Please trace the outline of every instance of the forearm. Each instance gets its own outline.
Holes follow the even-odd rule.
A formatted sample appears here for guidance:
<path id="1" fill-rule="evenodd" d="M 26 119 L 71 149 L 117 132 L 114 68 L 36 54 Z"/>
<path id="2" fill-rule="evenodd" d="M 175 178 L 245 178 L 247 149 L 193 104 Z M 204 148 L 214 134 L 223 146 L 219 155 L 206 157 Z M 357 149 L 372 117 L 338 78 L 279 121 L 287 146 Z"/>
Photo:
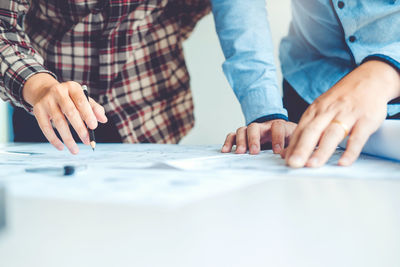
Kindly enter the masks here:
<path id="1" fill-rule="evenodd" d="M 12 0 L 7 3 L 2 4 L 0 10 L 0 73 L 1 95 L 2 99 L 12 102 L 14 105 L 23 107 L 30 111 L 31 107 L 25 100 L 23 96 L 23 89 L 28 79 L 39 73 L 48 73 L 47 76 L 55 76 L 43 66 L 43 59 L 35 50 L 31 45 L 28 37 L 23 31 L 22 27 L 18 23 L 27 11 L 29 7 L 29 1 L 16 1 Z"/>

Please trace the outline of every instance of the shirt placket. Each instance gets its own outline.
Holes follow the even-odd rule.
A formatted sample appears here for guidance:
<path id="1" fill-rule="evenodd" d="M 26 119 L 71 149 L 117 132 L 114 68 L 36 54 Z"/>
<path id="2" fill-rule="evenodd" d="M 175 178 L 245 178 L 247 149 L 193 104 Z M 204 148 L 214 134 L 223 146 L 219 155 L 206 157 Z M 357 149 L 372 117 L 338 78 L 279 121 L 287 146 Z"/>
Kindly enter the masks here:
<path id="1" fill-rule="evenodd" d="M 331 0 L 331 5 L 334 10 L 333 10 L 337 16 L 338 22 L 341 26 L 343 31 L 343 40 L 348 48 L 348 52 L 353 60 L 353 64 L 357 65 L 360 64 L 361 59 L 357 52 L 358 50 L 357 48 L 359 40 L 359 36 L 357 36 L 357 17 L 355 11 L 359 11 L 357 5 L 356 1 L 348 0 Z"/>

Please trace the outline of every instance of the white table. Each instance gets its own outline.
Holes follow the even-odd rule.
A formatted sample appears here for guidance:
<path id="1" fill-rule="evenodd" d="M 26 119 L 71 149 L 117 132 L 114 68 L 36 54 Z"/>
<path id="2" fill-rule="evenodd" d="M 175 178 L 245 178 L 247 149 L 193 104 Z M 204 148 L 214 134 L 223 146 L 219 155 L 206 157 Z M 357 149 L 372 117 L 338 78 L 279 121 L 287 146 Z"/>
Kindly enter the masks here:
<path id="1" fill-rule="evenodd" d="M 5 190 L 3 185 L 1 183 L 0 186 L 0 232 L 4 226 L 5 228 Z"/>
<path id="2" fill-rule="evenodd" d="M 400 266 L 400 179 L 351 179 L 330 177 L 271 175 L 267 178 L 240 188 L 174 207 L 142 204 L 138 202 L 127 203 L 53 198 L 10 193 L 7 202 L 7 228 L 0 233 L 0 266 L 8 267 L 119 266 L 167 267 L 260 266 L 311 267 L 350 266 L 354 267 L 385 266 Z"/>

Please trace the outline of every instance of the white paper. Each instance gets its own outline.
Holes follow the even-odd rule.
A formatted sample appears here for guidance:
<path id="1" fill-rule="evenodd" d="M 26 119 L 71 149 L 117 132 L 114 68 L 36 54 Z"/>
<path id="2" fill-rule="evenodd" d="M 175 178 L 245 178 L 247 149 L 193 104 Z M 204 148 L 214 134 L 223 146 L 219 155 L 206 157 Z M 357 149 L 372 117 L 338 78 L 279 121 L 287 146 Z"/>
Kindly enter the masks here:
<path id="1" fill-rule="evenodd" d="M 233 154 L 196 159 L 189 159 L 166 161 L 169 165 L 180 169 L 196 171 L 205 170 L 218 170 L 222 169 L 239 170 L 243 170 L 249 173 L 256 170 L 270 174 L 284 176 L 328 177 L 345 178 L 384 178 L 388 179 L 395 178 L 400 178 L 400 163 L 398 163 L 362 154 L 356 162 L 351 166 L 347 167 L 343 167 L 336 165 L 344 150 L 338 149 L 330 159 L 326 165 L 320 168 L 309 168 L 293 169 L 287 167 L 279 155 L 275 155 L 270 151 L 264 151 L 257 155 L 251 155 L 247 154 L 241 155 L 235 155 Z"/>
<path id="2" fill-rule="evenodd" d="M 367 154 L 384 158 L 400 161 L 400 120 L 385 120 L 381 127 L 371 136 L 364 147 L 362 151 Z M 346 138 L 340 145 L 342 148 L 346 148 L 347 140 Z"/>
<path id="3" fill-rule="evenodd" d="M 338 167 L 336 163 L 343 151 L 338 150 L 326 166 L 316 169 L 293 169 L 286 167 L 279 155 L 275 155 L 270 151 L 264 151 L 257 155 L 222 154 L 218 146 L 145 145 L 98 144 L 94 153 L 89 147 L 80 145 L 80 154 L 75 156 L 66 151 L 60 152 L 47 144 L 2 147 L 1 150 L 12 153 L 0 153 L 0 182 L 4 182 L 11 193 L 15 195 L 99 202 L 138 203 L 142 204 L 174 206 L 188 203 L 241 188 L 270 179 L 289 179 L 303 177 L 354 179 L 400 179 L 400 163 L 379 159 L 364 155 L 351 167 Z M 26 172 L 26 168 L 62 167 L 66 165 L 85 166 L 87 170 L 79 171 L 72 177 Z"/>

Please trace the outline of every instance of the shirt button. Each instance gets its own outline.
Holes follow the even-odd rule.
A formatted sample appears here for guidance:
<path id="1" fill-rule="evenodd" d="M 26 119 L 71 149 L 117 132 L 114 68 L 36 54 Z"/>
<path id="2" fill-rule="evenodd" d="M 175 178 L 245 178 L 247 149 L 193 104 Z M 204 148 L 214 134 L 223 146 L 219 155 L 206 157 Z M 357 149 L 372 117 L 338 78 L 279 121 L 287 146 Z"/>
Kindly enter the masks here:
<path id="1" fill-rule="evenodd" d="M 356 41 L 356 37 L 354 36 L 350 36 L 349 39 L 350 42 L 353 43 Z"/>
<path id="2" fill-rule="evenodd" d="M 338 6 L 341 10 L 345 5 L 343 1 L 339 1 L 338 4 Z"/>

